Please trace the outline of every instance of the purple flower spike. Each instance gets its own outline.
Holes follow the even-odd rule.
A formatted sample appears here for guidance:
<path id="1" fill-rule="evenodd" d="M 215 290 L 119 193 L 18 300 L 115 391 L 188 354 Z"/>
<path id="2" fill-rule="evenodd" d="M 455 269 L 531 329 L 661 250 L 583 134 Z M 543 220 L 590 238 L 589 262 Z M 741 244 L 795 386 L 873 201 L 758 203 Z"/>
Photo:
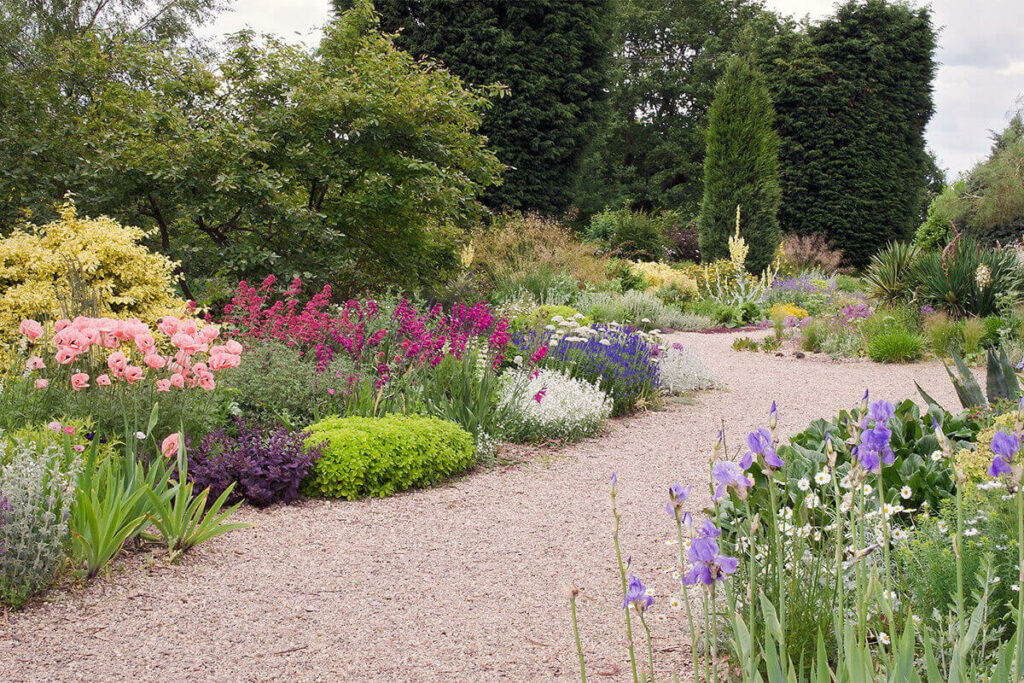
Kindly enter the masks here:
<path id="1" fill-rule="evenodd" d="M 737 463 L 730 461 L 720 461 L 713 466 L 712 477 L 718 484 L 712 500 L 716 501 L 727 495 L 730 489 L 734 489 L 741 500 L 746 498 L 747 489 L 753 486 L 753 481 L 744 475 L 744 469 Z"/>
<path id="2" fill-rule="evenodd" d="M 774 430 L 777 424 L 777 408 L 776 403 L 773 399 L 769 414 L 769 420 L 770 428 Z"/>
<path id="3" fill-rule="evenodd" d="M 860 445 L 855 449 L 860 465 L 869 471 L 877 473 L 880 469 L 880 464 L 890 465 L 894 462 L 895 456 L 890 446 L 891 432 L 887 427 L 877 423 L 872 429 L 865 429 L 861 434 Z"/>
<path id="4" fill-rule="evenodd" d="M 1019 451 L 1020 447 L 1018 436 L 1009 434 L 1004 431 L 999 431 L 994 436 L 990 445 L 992 453 L 1006 460 L 1010 459 Z"/>
<path id="5" fill-rule="evenodd" d="M 629 573 L 628 584 L 623 605 L 623 609 L 627 609 L 632 604 L 638 611 L 642 613 L 654 603 L 654 598 L 648 595 L 646 587 L 634 574 Z"/>

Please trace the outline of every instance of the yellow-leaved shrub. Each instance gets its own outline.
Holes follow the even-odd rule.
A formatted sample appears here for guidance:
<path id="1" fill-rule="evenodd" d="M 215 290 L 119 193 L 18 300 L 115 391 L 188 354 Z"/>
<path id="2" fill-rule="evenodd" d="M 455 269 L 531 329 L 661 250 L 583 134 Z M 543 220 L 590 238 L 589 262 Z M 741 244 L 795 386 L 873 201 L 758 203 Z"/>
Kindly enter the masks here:
<path id="1" fill-rule="evenodd" d="M 636 261 L 631 263 L 631 267 L 636 274 L 643 276 L 647 283 L 649 291 L 656 291 L 665 288 L 675 289 L 682 299 L 696 298 L 698 294 L 698 286 L 695 279 L 682 270 L 676 269 L 664 263 Z"/>
<path id="2" fill-rule="evenodd" d="M 146 234 L 140 228 L 122 225 L 107 217 L 91 218 L 79 217 L 73 203 L 69 201 L 60 208 L 60 219 L 43 226 L 25 226 L 0 241 L 0 341 L 8 342 L 16 339 L 21 319 L 52 320 L 70 315 L 87 314 L 103 317 L 136 318 L 153 325 L 163 315 L 181 315 L 186 303 L 175 296 L 172 287 L 175 265 L 164 256 L 151 252 L 140 242 Z M 83 293 L 95 306 L 95 311 L 72 310 Z"/>

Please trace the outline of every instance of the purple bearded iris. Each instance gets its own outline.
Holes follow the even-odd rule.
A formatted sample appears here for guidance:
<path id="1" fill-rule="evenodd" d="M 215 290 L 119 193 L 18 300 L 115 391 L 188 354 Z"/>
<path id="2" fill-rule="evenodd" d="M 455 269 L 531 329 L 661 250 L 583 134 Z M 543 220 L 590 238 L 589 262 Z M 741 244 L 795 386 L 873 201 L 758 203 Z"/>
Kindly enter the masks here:
<path id="1" fill-rule="evenodd" d="M 746 498 L 746 490 L 753 486 L 754 482 L 744 474 L 744 470 L 741 465 L 731 461 L 719 461 L 713 466 L 712 477 L 718 484 L 712 500 L 716 501 L 728 494 L 729 489 L 734 489 L 741 500 Z"/>
<path id="2" fill-rule="evenodd" d="M 860 465 L 869 471 L 878 473 L 881 464 L 889 465 L 894 462 L 895 456 L 890 444 L 892 433 L 887 425 L 889 421 L 895 414 L 895 407 L 887 401 L 877 401 L 871 405 L 862 427 L 860 443 L 855 450 Z M 872 428 L 866 428 L 869 418 L 875 420 Z"/>
<path id="3" fill-rule="evenodd" d="M 750 450 L 744 457 L 740 464 L 743 469 L 749 467 L 753 454 L 761 456 L 765 465 L 772 469 L 777 469 L 785 464 L 777 454 L 772 444 L 772 437 L 770 431 L 764 428 L 761 428 L 756 431 L 749 433 L 747 437 L 747 445 Z"/>
<path id="4" fill-rule="evenodd" d="M 989 475 L 995 477 L 1013 473 L 1009 462 L 1020 449 L 1020 443 L 1017 435 L 999 431 L 994 436 L 991 442 L 990 448 L 995 456 L 988 470 Z"/>
<path id="5" fill-rule="evenodd" d="M 679 484 L 674 484 L 669 487 L 669 500 L 666 504 L 666 510 L 669 515 L 675 516 L 680 512 L 683 505 L 691 492 L 692 486 L 688 486 L 684 487 Z M 685 513 L 683 519 L 689 518 L 689 513 Z"/>
<path id="6" fill-rule="evenodd" d="M 647 590 L 644 585 L 634 574 L 630 573 L 627 588 L 623 605 L 623 609 L 627 609 L 632 604 L 639 612 L 643 612 L 654 603 L 654 598 L 647 594 Z"/>
<path id="7" fill-rule="evenodd" d="M 690 542 L 689 559 L 694 567 L 681 579 L 685 585 L 694 585 L 699 582 L 709 587 L 717 581 L 724 580 L 725 576 L 734 573 L 738 566 L 738 559 L 721 555 L 717 539 L 721 532 L 710 520 L 705 520 L 699 535 Z"/>

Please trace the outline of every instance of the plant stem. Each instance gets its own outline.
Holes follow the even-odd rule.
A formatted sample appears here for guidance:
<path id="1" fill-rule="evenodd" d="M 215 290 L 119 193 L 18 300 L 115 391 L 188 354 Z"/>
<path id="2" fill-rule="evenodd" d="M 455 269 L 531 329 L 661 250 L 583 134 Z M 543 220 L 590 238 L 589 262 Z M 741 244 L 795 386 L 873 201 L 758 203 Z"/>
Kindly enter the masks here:
<path id="1" fill-rule="evenodd" d="M 1020 575 L 1024 573 L 1024 490 L 1022 490 L 1020 482 L 1017 483 L 1018 531 L 1018 600 L 1016 624 L 1017 655 L 1014 659 L 1014 680 L 1019 680 L 1021 673 L 1021 661 L 1024 656 L 1024 631 L 1021 627 L 1024 620 L 1024 590 L 1021 586 L 1022 581 Z"/>
<path id="2" fill-rule="evenodd" d="M 614 531 L 613 536 L 618 566 L 620 574 L 623 598 L 624 600 L 627 592 L 627 582 L 625 568 L 621 555 L 621 551 L 619 541 L 619 515 L 615 506 L 613 494 L 613 503 Z M 628 645 L 631 667 L 634 683 L 639 683 L 633 639 L 632 633 L 631 620 L 628 608 L 624 609 L 626 621 L 626 626 Z"/>
<path id="3" fill-rule="evenodd" d="M 888 597 L 891 593 L 891 576 L 890 553 L 890 521 L 884 510 L 886 504 L 885 502 L 882 475 L 882 469 L 883 465 L 880 464 L 877 478 L 877 482 L 879 502 L 879 513 L 882 520 L 883 536 L 883 546 L 885 567 L 886 577 L 885 575 L 886 601 L 888 602 Z"/>
<path id="4" fill-rule="evenodd" d="M 570 607 L 574 636 L 579 662 L 581 683 L 586 683 L 586 675 L 584 658 L 578 625 L 576 603 L 576 598 L 573 594 L 570 598 Z"/>
<path id="5" fill-rule="evenodd" d="M 777 602 L 779 609 L 781 642 L 779 644 L 780 652 L 784 655 L 781 664 L 785 678 L 788 659 L 785 641 L 786 637 L 786 601 L 784 597 L 784 570 L 785 560 L 782 552 L 781 535 L 778 520 L 778 510 L 777 495 L 775 489 L 774 472 L 770 469 L 766 469 L 767 480 L 770 499 L 770 509 L 772 532 L 775 549 L 775 566 L 777 589 Z"/>
<path id="6" fill-rule="evenodd" d="M 955 549 L 956 553 L 957 591 L 956 606 L 957 610 L 958 632 L 959 639 L 963 640 L 964 632 L 964 600 L 962 551 L 963 537 L 962 482 L 958 480 L 957 485 L 956 497 L 957 503 L 957 520 L 956 543 Z"/>
<path id="7" fill-rule="evenodd" d="M 650 629 L 643 615 L 643 611 L 638 611 L 638 616 L 645 631 L 647 640 L 649 660 L 649 679 L 651 683 L 654 683 L 654 662 L 653 647 Z"/>
<path id="8" fill-rule="evenodd" d="M 684 584 L 681 584 L 685 602 L 689 626 L 691 634 L 691 652 L 693 656 L 694 666 L 694 674 L 695 680 L 699 675 L 699 665 L 697 653 L 697 640 L 695 627 L 689 597 L 689 593 Z M 678 513 L 675 515 L 677 526 L 677 536 L 679 544 L 679 553 L 680 571 L 685 573 L 685 562 L 683 552 L 684 546 L 682 528 L 682 522 Z"/>

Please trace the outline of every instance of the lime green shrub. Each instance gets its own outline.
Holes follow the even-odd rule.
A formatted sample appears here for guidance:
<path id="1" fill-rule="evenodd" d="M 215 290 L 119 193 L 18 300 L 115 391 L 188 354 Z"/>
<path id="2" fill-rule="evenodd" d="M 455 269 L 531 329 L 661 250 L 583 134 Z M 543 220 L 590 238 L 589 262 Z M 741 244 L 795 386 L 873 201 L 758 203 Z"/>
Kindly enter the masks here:
<path id="1" fill-rule="evenodd" d="M 350 500 L 368 496 L 385 497 L 409 488 L 433 485 L 449 476 L 464 471 L 474 463 L 475 446 L 471 435 L 456 424 L 432 417 L 388 415 L 376 418 L 364 417 L 330 418 L 313 424 L 309 429 L 308 446 L 326 442 L 322 457 L 315 463 L 304 485 L 305 494 L 330 498 L 342 498 Z"/>

